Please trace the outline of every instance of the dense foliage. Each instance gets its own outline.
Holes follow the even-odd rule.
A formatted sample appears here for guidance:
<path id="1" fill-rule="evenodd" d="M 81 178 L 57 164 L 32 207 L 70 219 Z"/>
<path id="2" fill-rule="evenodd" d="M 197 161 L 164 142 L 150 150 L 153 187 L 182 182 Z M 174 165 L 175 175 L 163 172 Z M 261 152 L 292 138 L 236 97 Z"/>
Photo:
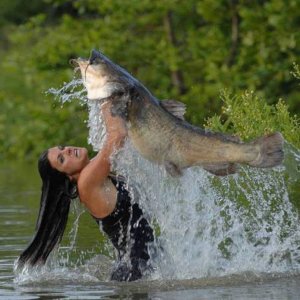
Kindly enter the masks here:
<path id="1" fill-rule="evenodd" d="M 288 142 L 300 148 L 300 125 L 299 118 L 295 115 L 292 117 L 287 109 L 287 107 L 281 99 L 274 105 L 268 105 L 265 100 L 260 98 L 252 91 L 237 95 L 230 95 L 227 91 L 223 91 L 221 97 L 223 101 L 222 110 L 222 114 L 213 116 L 207 120 L 206 127 L 215 131 L 237 134 L 242 140 L 252 140 L 259 136 L 277 131 L 280 131 Z"/>
<path id="2" fill-rule="evenodd" d="M 86 109 L 77 102 L 70 103 L 63 108 L 50 96 L 44 94 L 51 87 L 58 88 L 73 78 L 73 71 L 68 62 L 70 58 L 87 57 L 92 48 L 100 49 L 115 61 L 126 68 L 139 79 L 160 99 L 172 98 L 185 102 L 188 107 L 187 119 L 193 123 L 201 125 L 205 119 L 216 114 L 223 116 L 218 119 L 236 125 L 221 127 L 230 130 L 243 131 L 246 138 L 250 136 L 246 128 L 254 125 L 260 127 L 259 131 L 282 130 L 288 135 L 288 128 L 293 128 L 298 139 L 289 139 L 299 147 L 299 123 L 296 115 L 300 112 L 300 91 L 299 80 L 291 74 L 294 62 L 298 63 L 300 50 L 300 2 L 296 0 L 223 0 L 219 1 L 203 0 L 163 0 L 159 1 L 137 0 L 32 0 L 25 5 L 23 0 L 2 0 L 0 12 L 0 52 L 1 56 L 0 101 L 1 105 L 0 126 L 0 158 L 35 158 L 38 153 L 51 145 L 60 143 L 86 145 L 87 130 L 84 121 L 87 117 Z M 222 114 L 222 104 L 219 95 L 225 87 L 237 96 L 228 99 L 235 99 L 235 110 L 246 99 L 250 107 L 241 111 L 243 125 L 239 126 L 232 114 Z M 273 107 L 264 119 L 261 109 Z M 257 99 L 264 99 L 260 106 L 251 106 L 251 100 L 258 104 Z M 214 118 L 210 124 L 221 129 Z M 255 94 L 245 94 L 245 90 L 254 90 Z M 264 121 L 258 126 L 258 120 Z"/>

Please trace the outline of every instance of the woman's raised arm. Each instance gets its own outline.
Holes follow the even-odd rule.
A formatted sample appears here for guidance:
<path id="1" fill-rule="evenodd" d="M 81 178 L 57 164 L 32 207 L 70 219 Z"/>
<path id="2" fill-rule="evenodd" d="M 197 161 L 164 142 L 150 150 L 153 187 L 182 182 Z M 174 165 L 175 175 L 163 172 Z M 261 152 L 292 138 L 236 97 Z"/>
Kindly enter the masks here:
<path id="1" fill-rule="evenodd" d="M 84 202 L 91 201 L 95 201 L 99 198 L 103 198 L 103 186 L 111 170 L 111 157 L 123 144 L 125 138 L 127 134 L 126 125 L 123 119 L 118 116 L 111 116 L 111 103 L 107 102 L 101 105 L 102 114 L 106 127 L 106 135 L 105 140 L 103 146 L 99 151 L 95 158 L 91 160 L 89 164 L 82 170 L 78 180 L 78 186 L 80 199 Z"/>

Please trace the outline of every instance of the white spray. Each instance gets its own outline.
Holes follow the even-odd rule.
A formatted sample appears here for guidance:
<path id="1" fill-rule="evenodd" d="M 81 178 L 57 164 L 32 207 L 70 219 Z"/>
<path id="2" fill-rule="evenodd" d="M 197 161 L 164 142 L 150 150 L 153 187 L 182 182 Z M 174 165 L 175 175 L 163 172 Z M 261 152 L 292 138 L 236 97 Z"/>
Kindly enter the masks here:
<path id="1" fill-rule="evenodd" d="M 287 158 L 284 166 L 266 170 L 243 167 L 239 174 L 221 178 L 211 175 L 199 167 L 191 168 L 185 171 L 183 176 L 179 178 L 173 178 L 168 175 L 163 168 L 144 159 L 133 147 L 128 140 L 123 149 L 119 152 L 114 160 L 114 169 L 128 179 L 128 184 L 136 189 L 134 200 L 138 202 L 149 217 L 157 233 L 157 255 L 153 262 L 156 267 L 156 271 L 153 278 L 162 279 L 182 279 L 220 276 L 245 272 L 264 273 L 300 273 L 300 228 L 298 211 L 290 202 L 287 181 L 293 179 L 299 181 L 300 152 L 286 145 Z M 95 151 L 100 149 L 105 135 L 105 129 L 101 118 L 100 105 L 97 101 L 90 102 L 82 101 L 88 105 L 89 115 L 88 125 L 90 130 L 88 142 L 93 145 Z M 70 92 L 68 96 L 61 97 L 64 102 L 76 97 L 83 98 L 83 93 L 77 91 L 75 95 Z M 65 94 L 66 89 L 62 89 L 55 94 Z M 74 81 L 75 87 L 79 83 Z"/>
<path id="2" fill-rule="evenodd" d="M 257 273 L 300 272 L 300 233 L 299 216 L 297 211 L 290 202 L 286 181 L 286 170 L 283 166 L 266 170 L 243 167 L 238 175 L 230 176 L 221 178 L 211 175 L 199 167 L 190 168 L 184 172 L 184 176 L 180 178 L 171 178 L 162 167 L 155 165 L 141 157 L 128 141 L 114 160 L 114 167 L 117 172 L 128 178 L 129 184 L 137 189 L 139 196 L 135 198 L 152 219 L 153 224 L 157 224 L 159 229 L 158 244 L 159 250 L 156 259 L 157 271 L 155 275 L 159 278 L 170 278 L 183 279 L 225 275 L 249 271 Z M 95 150 L 99 149 L 104 132 L 103 124 L 99 120 L 99 103 L 92 101 L 89 105 L 89 125 L 90 131 L 89 142 L 94 146 Z M 298 150 L 292 156 L 296 164 L 300 162 Z M 290 148 L 286 146 L 286 151 L 291 152 Z"/>

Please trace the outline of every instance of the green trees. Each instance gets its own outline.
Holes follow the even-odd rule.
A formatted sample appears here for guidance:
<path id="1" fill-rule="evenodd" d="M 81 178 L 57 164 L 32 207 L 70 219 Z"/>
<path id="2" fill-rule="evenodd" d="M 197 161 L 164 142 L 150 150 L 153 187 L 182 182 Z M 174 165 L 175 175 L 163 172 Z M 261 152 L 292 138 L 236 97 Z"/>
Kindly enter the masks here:
<path id="1" fill-rule="evenodd" d="M 298 61 L 300 36 L 300 2 L 279 0 L 260 1 L 225 0 L 219 1 L 201 0 L 172 1 L 126 0 L 103 1 L 93 0 L 55 0 L 31 1 L 30 8 L 22 9 L 21 0 L 2 1 L 1 45 L 0 50 L 2 75 L 0 79 L 0 96 L 1 106 L 0 129 L 0 146 L 2 157 L 35 157 L 41 150 L 54 144 L 62 143 L 85 144 L 87 132 L 84 120 L 88 117 L 85 108 L 74 102 L 63 107 L 44 93 L 51 87 L 59 87 L 73 78 L 73 69 L 68 63 L 69 59 L 80 56 L 87 57 L 92 48 L 99 49 L 129 71 L 140 80 L 160 99 L 172 98 L 185 102 L 188 108 L 187 117 L 192 123 L 201 125 L 205 119 L 221 112 L 220 91 L 227 87 L 233 94 L 242 94 L 247 90 L 254 90 L 259 99 L 266 99 L 266 105 L 276 104 L 279 98 L 288 105 L 292 115 L 300 113 L 299 90 L 299 81 L 291 74 L 293 63 Z"/>
<path id="2" fill-rule="evenodd" d="M 291 116 L 285 103 L 281 99 L 274 105 L 269 105 L 264 99 L 260 98 L 251 91 L 247 91 L 242 94 L 230 95 L 227 91 L 223 91 L 221 97 L 223 102 L 222 109 L 222 114 L 213 116 L 207 120 L 206 127 L 217 131 L 237 134 L 243 140 L 252 140 L 259 136 L 277 131 L 280 131 L 288 142 L 299 148 L 300 146 L 300 124 L 299 119 L 296 115 Z"/>

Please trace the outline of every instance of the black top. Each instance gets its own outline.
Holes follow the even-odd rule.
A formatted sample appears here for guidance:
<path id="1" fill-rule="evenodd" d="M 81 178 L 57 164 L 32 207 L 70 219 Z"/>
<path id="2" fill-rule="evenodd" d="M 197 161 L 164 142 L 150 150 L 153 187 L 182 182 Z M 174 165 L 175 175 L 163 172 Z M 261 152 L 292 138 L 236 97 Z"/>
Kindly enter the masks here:
<path id="1" fill-rule="evenodd" d="M 147 220 L 145 218 L 141 209 L 137 203 L 132 204 L 129 193 L 124 182 L 115 179 L 110 177 L 118 192 L 116 206 L 113 212 L 108 216 L 104 218 L 95 218 L 98 224 L 101 224 L 102 228 L 118 252 L 118 257 L 119 261 L 117 266 L 111 276 L 111 280 L 126 281 L 131 281 L 141 278 L 144 271 L 149 268 L 149 258 L 150 260 L 148 245 L 154 241 L 153 231 Z"/>

